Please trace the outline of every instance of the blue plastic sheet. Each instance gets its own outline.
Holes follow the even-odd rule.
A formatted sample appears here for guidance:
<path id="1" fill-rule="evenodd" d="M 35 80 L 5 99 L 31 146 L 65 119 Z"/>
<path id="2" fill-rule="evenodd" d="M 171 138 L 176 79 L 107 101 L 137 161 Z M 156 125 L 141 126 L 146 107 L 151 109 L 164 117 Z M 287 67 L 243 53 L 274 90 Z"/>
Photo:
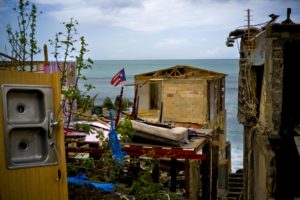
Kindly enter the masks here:
<path id="1" fill-rule="evenodd" d="M 88 181 L 88 177 L 84 174 L 83 173 L 79 173 L 74 177 L 68 177 L 68 183 L 72 184 L 81 185 L 86 185 L 94 189 L 101 190 L 108 192 L 112 192 L 116 189 L 116 185 L 112 183 L 99 183 L 92 181 Z"/>
<path id="2" fill-rule="evenodd" d="M 109 134 L 109 145 L 112 152 L 112 155 L 115 161 L 120 164 L 123 164 L 123 160 L 126 153 L 122 151 L 122 149 L 118 139 L 117 133 L 114 129 L 114 124 L 113 122 L 111 113 L 110 112 L 111 120 L 111 130 Z"/>
<path id="3" fill-rule="evenodd" d="M 116 131 L 114 129 L 110 131 L 109 136 L 109 145 L 112 152 L 113 159 L 118 163 L 121 164 L 123 164 L 123 159 L 126 154 L 126 153 L 122 151 L 121 146 L 118 139 Z"/>

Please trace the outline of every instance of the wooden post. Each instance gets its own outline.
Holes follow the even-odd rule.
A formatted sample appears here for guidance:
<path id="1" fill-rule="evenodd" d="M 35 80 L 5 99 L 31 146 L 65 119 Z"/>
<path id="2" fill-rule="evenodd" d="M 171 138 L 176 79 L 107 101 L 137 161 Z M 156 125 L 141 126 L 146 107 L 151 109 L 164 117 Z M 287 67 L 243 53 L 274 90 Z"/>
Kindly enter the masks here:
<path id="1" fill-rule="evenodd" d="M 137 96 L 137 101 L 136 105 L 135 118 L 133 119 L 137 119 L 138 118 L 137 115 L 138 117 L 139 105 L 139 96 Z"/>
<path id="2" fill-rule="evenodd" d="M 203 153 L 206 155 L 206 159 L 202 162 L 201 166 L 202 176 L 202 183 L 203 181 L 202 188 L 202 199 L 205 200 L 211 200 L 211 155 L 211 142 L 209 141 L 208 143 L 204 145 L 203 149 Z"/>
<path id="3" fill-rule="evenodd" d="M 172 192 L 176 192 L 176 185 L 177 179 L 176 181 L 177 171 L 176 173 L 177 169 L 177 160 L 172 158 L 171 161 L 171 186 L 170 191 Z"/>
<path id="4" fill-rule="evenodd" d="M 160 112 L 159 119 L 160 124 L 162 122 L 163 112 L 163 102 L 161 102 Z"/>
<path id="5" fill-rule="evenodd" d="M 191 160 L 186 162 L 189 162 L 189 196 L 188 198 L 192 200 L 200 199 L 199 198 L 200 180 L 200 160 Z"/>
<path id="6" fill-rule="evenodd" d="M 48 45 L 44 44 L 44 64 L 47 65 L 48 63 L 48 53 L 47 46 Z"/>
<path id="7" fill-rule="evenodd" d="M 213 141 L 212 144 L 212 186 L 211 199 L 213 200 L 217 200 L 217 195 L 218 189 L 217 191 L 218 175 L 219 153 L 219 145 L 218 141 Z"/>
<path id="8" fill-rule="evenodd" d="M 117 128 L 118 122 L 119 120 L 122 107 L 122 101 L 123 91 L 123 87 L 122 85 L 120 94 L 119 98 L 117 114 L 115 121 L 115 128 Z"/>
<path id="9" fill-rule="evenodd" d="M 186 194 L 186 198 L 189 199 L 190 197 L 189 192 L 190 194 L 190 181 L 189 181 L 191 177 L 190 178 L 190 173 L 189 168 L 190 170 L 189 160 L 187 157 L 185 160 L 184 170 L 185 172 L 185 186 Z"/>
<path id="10" fill-rule="evenodd" d="M 131 116 L 132 119 L 136 119 L 137 115 L 137 102 L 138 96 L 137 98 L 138 89 L 138 85 L 135 85 L 135 90 L 133 104 Z"/>
<path id="11" fill-rule="evenodd" d="M 152 171 L 152 181 L 155 183 L 159 183 L 159 179 L 160 171 L 159 163 L 154 163 L 154 165 Z"/>
<path id="12" fill-rule="evenodd" d="M 140 165 L 139 157 L 136 156 L 132 156 L 130 159 L 129 170 L 128 172 L 131 177 L 132 178 L 127 180 L 129 181 L 128 184 L 131 185 L 132 185 L 134 181 L 137 181 L 139 177 L 140 173 L 141 170 Z"/>

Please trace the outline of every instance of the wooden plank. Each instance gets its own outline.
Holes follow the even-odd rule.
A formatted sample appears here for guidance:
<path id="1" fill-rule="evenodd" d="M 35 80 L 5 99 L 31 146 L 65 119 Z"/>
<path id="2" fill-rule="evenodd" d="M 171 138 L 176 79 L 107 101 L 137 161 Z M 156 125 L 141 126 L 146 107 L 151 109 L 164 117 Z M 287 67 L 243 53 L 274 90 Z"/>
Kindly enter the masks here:
<path id="1" fill-rule="evenodd" d="M 58 127 L 53 131 L 57 136 L 57 146 L 59 157 L 59 165 L 38 167 L 34 167 L 14 169 L 7 169 L 6 166 L 4 136 L 3 126 L 4 124 L 2 98 L 2 91 L 0 94 L 0 166 L 0 200 L 17 200 L 21 199 L 24 200 L 51 200 L 55 199 L 60 200 L 68 199 L 67 186 L 67 177 L 65 157 L 63 127 L 62 121 L 60 122 Z M 49 85 L 53 86 L 53 91 L 55 110 L 58 113 L 60 99 L 59 74 L 42 74 L 26 72 L 20 72 L 4 71 L 0 70 L 0 85 L 5 84 L 19 84 L 42 85 Z M 59 168 L 61 172 L 61 179 L 57 180 Z"/>
<path id="2" fill-rule="evenodd" d="M 212 174 L 211 181 L 212 179 L 211 199 L 213 200 L 217 200 L 217 196 L 218 188 L 217 184 L 218 182 L 218 169 L 219 161 L 219 146 L 218 141 L 213 141 L 212 144 Z"/>
<path id="3" fill-rule="evenodd" d="M 212 147 L 211 142 L 208 142 L 203 148 L 203 152 L 205 153 L 206 157 L 206 159 L 202 161 L 201 165 L 202 183 L 202 199 L 209 200 L 211 200 L 211 174 L 212 170 L 211 166 L 212 162 Z"/>
<path id="4" fill-rule="evenodd" d="M 194 150 L 198 151 L 204 145 L 206 141 L 206 138 L 194 138 L 189 141 L 189 143 L 185 144 L 180 145 L 182 146 L 177 147 L 175 148 L 187 149 Z M 140 146 L 147 147 L 170 147 L 172 146 L 164 145 L 153 144 L 141 143 L 129 142 L 125 142 L 124 145 Z"/>
<path id="5" fill-rule="evenodd" d="M 201 161 L 199 160 L 190 160 L 185 162 L 189 162 L 189 195 L 189 199 L 193 200 L 195 199 L 199 199 L 199 191 L 201 182 L 200 179 L 200 165 Z"/>
<path id="6" fill-rule="evenodd" d="M 177 175 L 177 161 L 174 157 L 174 159 L 171 159 L 171 173 L 170 171 L 171 178 L 170 191 L 172 192 L 176 192 L 177 178 L 176 179 Z"/>

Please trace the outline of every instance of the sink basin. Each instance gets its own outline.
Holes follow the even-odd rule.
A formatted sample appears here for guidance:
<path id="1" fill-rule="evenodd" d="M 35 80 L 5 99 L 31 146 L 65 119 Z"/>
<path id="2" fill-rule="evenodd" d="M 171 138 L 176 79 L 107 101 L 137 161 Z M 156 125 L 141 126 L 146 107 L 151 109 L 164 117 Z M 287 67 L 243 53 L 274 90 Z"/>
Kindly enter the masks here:
<path id="1" fill-rule="evenodd" d="M 31 163 L 42 162 L 46 160 L 48 155 L 47 134 L 45 130 L 41 128 L 13 128 L 9 133 L 9 137 L 10 144 L 9 142 L 10 160 L 11 164 L 17 164 L 15 165 L 23 164 L 27 164 Z"/>
<path id="2" fill-rule="evenodd" d="M 27 85 L 3 84 L 2 86 L 4 129 L 4 134 L 6 162 L 8 168 L 11 169 L 23 167 L 34 167 L 57 164 L 57 153 L 55 149 L 51 144 L 55 144 L 56 140 L 56 136 L 52 132 L 51 122 L 54 110 L 52 89 L 50 86 L 38 85 Z"/>
<path id="3" fill-rule="evenodd" d="M 43 122 L 41 121 L 45 119 L 45 113 L 44 94 L 39 90 L 32 90 L 12 89 L 7 92 L 7 110 L 10 110 L 7 114 L 8 121 L 12 122 L 13 123 L 38 123 Z"/>

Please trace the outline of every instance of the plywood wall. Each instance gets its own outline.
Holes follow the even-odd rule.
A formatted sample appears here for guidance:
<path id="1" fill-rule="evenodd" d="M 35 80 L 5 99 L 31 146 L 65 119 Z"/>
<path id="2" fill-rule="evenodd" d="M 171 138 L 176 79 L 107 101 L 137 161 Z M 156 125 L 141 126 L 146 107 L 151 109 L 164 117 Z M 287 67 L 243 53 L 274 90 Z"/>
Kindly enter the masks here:
<path id="1" fill-rule="evenodd" d="M 7 169 L 6 167 L 4 139 L 3 120 L 2 92 L 1 90 L 0 95 L 0 200 L 63 200 L 68 199 L 67 188 L 67 182 L 66 165 L 64 143 L 63 126 L 62 121 L 53 133 L 57 135 L 57 143 L 59 158 L 59 165 L 39 167 L 34 167 L 14 169 Z M 41 74 L 25 72 L 13 72 L 0 70 L 0 85 L 5 84 L 22 84 L 45 85 L 49 85 L 53 86 L 54 103 L 55 107 L 55 112 L 58 113 L 59 109 L 60 95 L 59 74 Z M 61 180 L 57 180 L 59 168 L 61 171 Z"/>
<path id="2" fill-rule="evenodd" d="M 163 99 L 163 121 L 187 122 L 200 123 L 200 124 L 208 122 L 208 111 L 207 84 L 206 80 L 167 80 L 163 82 L 163 93 L 162 91 Z"/>

